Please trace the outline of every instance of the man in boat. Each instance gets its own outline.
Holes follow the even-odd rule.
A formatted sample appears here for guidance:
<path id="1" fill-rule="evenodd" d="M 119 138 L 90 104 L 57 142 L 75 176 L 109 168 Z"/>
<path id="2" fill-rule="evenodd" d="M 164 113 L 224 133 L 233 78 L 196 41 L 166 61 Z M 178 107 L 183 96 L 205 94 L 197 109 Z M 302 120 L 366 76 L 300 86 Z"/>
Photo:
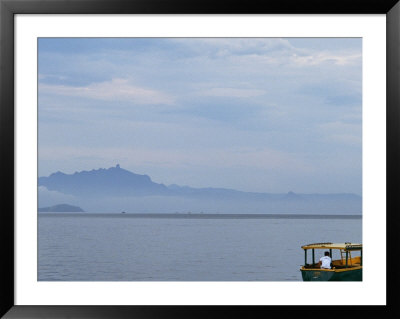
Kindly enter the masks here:
<path id="1" fill-rule="evenodd" d="M 326 251 L 323 257 L 320 258 L 319 264 L 320 268 L 331 269 L 331 266 L 332 260 L 328 251 Z"/>

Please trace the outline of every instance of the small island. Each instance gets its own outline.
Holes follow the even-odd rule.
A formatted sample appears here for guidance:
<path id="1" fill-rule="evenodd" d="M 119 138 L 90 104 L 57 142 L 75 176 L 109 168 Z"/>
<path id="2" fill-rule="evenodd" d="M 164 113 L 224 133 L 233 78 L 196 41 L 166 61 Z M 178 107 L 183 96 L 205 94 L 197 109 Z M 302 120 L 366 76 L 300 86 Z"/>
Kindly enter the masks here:
<path id="1" fill-rule="evenodd" d="M 38 208 L 38 212 L 83 212 L 85 211 L 81 208 L 80 207 L 67 204 L 59 204 L 54 206 Z"/>

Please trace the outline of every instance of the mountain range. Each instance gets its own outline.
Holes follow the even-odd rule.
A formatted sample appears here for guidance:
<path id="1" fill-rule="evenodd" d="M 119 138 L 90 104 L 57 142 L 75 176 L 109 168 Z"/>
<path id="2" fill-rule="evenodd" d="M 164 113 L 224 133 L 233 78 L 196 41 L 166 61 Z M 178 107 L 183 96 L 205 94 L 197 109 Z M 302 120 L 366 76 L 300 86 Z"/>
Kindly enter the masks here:
<path id="1" fill-rule="evenodd" d="M 52 190 L 67 194 L 81 196 L 131 196 L 154 195 L 168 194 L 168 189 L 165 185 L 154 183 L 149 176 L 136 174 L 124 169 L 118 165 L 107 169 L 100 168 L 96 170 L 76 172 L 73 174 L 66 174 L 59 171 L 47 177 L 40 177 L 38 180 L 38 186 L 45 186 L 48 190 Z"/>
<path id="2" fill-rule="evenodd" d="M 44 198 L 50 194 L 62 194 L 69 197 L 74 203 L 83 205 L 96 211 L 120 209 L 125 210 L 131 209 L 137 212 L 167 212 L 186 211 L 234 213 L 292 213 L 361 214 L 362 198 L 355 194 L 342 193 L 338 194 L 299 194 L 291 192 L 280 194 L 248 192 L 222 188 L 195 188 L 187 186 L 171 185 L 166 185 L 153 182 L 149 176 L 136 174 L 122 168 L 118 165 L 107 169 L 102 168 L 68 174 L 57 172 L 45 177 L 38 177 L 38 186 L 43 189 L 39 194 L 39 199 L 47 206 L 56 204 Z"/>

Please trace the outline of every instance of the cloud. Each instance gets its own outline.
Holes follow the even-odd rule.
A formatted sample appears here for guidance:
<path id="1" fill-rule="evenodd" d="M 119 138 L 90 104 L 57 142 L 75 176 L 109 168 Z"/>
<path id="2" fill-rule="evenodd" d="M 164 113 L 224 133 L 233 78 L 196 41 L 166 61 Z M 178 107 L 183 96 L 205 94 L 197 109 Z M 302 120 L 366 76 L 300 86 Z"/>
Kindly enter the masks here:
<path id="1" fill-rule="evenodd" d="M 262 54 L 273 51 L 277 51 L 290 50 L 294 49 L 287 39 L 267 38 L 197 38 L 193 39 L 177 39 L 174 41 L 189 47 L 193 50 L 202 54 L 213 55 L 217 57 L 222 57 L 230 55 Z"/>
<path id="2" fill-rule="evenodd" d="M 250 97 L 261 96 L 266 94 L 266 91 L 262 90 L 254 89 L 248 89 L 228 88 L 211 88 L 211 89 L 201 92 L 201 94 L 206 96 L 225 97 L 247 98 Z"/>
<path id="3" fill-rule="evenodd" d="M 357 62 L 361 61 L 361 54 L 347 53 L 337 54 L 339 53 L 317 52 L 312 53 L 308 53 L 303 55 L 299 55 L 295 53 L 291 56 L 290 60 L 294 65 L 301 66 L 312 66 L 324 64 L 328 64 L 330 63 L 339 66 L 343 66 L 353 64 Z"/>
<path id="4" fill-rule="evenodd" d="M 160 91 L 140 87 L 130 84 L 127 79 L 115 78 L 113 80 L 97 83 L 93 83 L 86 86 L 76 86 L 58 85 L 40 84 L 39 87 L 40 94 L 51 94 L 88 98 L 107 101 L 127 101 L 138 104 L 174 104 L 175 101 L 173 97 Z"/>
<path id="5" fill-rule="evenodd" d="M 282 38 L 249 38 L 251 39 L 239 38 L 232 39 L 230 38 L 199 38 L 194 39 L 175 39 L 174 41 L 190 49 L 193 54 L 211 59 L 233 59 L 242 63 L 252 62 L 258 64 L 275 65 L 280 67 L 284 65 L 293 67 L 306 67 L 327 64 L 331 64 L 337 66 L 343 66 L 352 65 L 361 61 L 362 56 L 360 50 L 337 48 L 339 49 L 326 50 L 319 48 L 301 48 L 291 44 L 290 39 Z"/>
<path id="6" fill-rule="evenodd" d="M 319 125 L 322 134 L 328 139 L 334 142 L 342 144 L 349 145 L 353 147 L 361 147 L 362 139 L 362 128 L 361 123 L 345 123 L 341 121 L 332 122 Z"/>
<path id="7" fill-rule="evenodd" d="M 118 162 L 123 166 L 155 177 L 157 182 L 181 182 L 185 173 L 195 185 L 218 185 L 235 188 L 238 182 L 241 189 L 254 189 L 252 179 L 259 181 L 257 188 L 281 186 L 285 183 L 318 180 L 318 188 L 331 188 L 333 178 L 347 178 L 353 167 L 354 158 L 358 159 L 361 147 L 362 65 L 361 39 L 327 39 L 203 38 L 133 39 L 104 39 L 87 41 L 83 39 L 57 40 L 60 46 L 55 46 L 54 40 L 48 40 L 47 47 L 39 46 L 39 143 L 40 169 L 46 171 L 69 169 L 77 170 L 113 166 Z M 334 177 L 324 180 L 317 175 L 325 176 L 329 172 L 336 172 Z M 343 160 L 330 160 L 336 154 L 343 154 Z M 357 174 L 354 184 L 361 183 Z M 269 178 L 270 174 L 275 174 L 275 180 Z M 247 147 L 249 152 L 239 151 Z M 227 172 L 219 177 L 218 172 Z M 283 174 L 289 178 L 281 180 Z"/>

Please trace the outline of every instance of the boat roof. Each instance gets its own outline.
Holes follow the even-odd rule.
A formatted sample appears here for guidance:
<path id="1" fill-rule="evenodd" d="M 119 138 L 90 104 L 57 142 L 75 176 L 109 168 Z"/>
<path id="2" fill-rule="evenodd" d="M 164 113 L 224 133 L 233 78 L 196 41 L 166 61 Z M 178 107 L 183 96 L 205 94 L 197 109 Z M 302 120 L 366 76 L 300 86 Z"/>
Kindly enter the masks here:
<path id="1" fill-rule="evenodd" d="M 334 243 L 328 242 L 326 243 L 316 243 L 305 245 L 300 248 L 305 249 L 332 249 L 351 250 L 361 250 L 362 248 L 362 244 L 358 243 L 352 243 L 348 242 L 344 243 Z"/>

